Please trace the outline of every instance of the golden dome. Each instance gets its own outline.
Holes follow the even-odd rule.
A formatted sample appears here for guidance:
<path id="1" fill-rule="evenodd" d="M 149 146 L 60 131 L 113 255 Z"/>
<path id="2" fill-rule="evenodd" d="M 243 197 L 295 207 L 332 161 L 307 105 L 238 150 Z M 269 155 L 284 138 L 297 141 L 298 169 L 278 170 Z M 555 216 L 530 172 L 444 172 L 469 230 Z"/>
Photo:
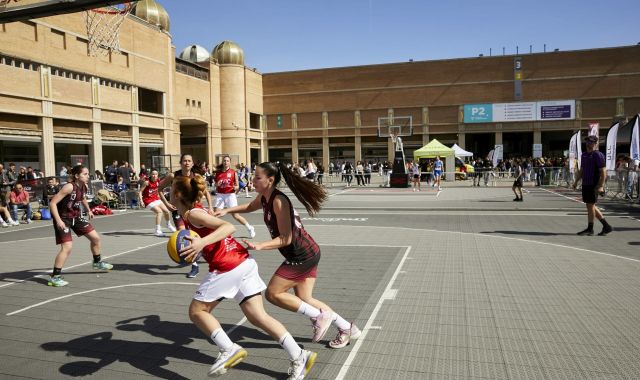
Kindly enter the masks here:
<path id="1" fill-rule="evenodd" d="M 244 65 L 244 53 L 241 47 L 234 42 L 225 40 L 213 48 L 211 55 L 219 64 L 229 64 Z"/>
<path id="2" fill-rule="evenodd" d="M 160 29 L 168 32 L 170 29 L 170 23 L 169 16 L 165 9 L 160 4 L 154 0 L 141 0 L 137 1 L 132 12 L 134 15 L 146 21 L 151 24 L 159 27 Z"/>

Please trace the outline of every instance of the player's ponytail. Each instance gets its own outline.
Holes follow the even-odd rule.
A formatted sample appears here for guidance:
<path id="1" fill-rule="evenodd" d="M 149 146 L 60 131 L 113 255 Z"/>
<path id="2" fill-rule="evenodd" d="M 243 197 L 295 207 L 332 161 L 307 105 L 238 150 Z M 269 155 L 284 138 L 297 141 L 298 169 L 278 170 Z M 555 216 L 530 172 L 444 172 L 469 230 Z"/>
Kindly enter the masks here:
<path id="1" fill-rule="evenodd" d="M 180 194 L 180 201 L 189 208 L 194 207 L 197 202 L 203 197 L 206 190 L 206 185 L 203 177 L 199 175 L 195 175 L 193 178 L 185 177 L 179 177 L 174 180 L 174 185 L 176 189 L 176 192 Z"/>

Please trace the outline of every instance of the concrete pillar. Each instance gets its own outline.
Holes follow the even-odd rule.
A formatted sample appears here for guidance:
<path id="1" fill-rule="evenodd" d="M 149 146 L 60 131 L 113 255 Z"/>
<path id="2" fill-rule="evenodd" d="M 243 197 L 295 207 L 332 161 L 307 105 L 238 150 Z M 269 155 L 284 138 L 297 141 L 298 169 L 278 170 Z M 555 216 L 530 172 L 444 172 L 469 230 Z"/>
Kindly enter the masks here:
<path id="1" fill-rule="evenodd" d="M 95 172 L 95 170 L 100 170 L 101 172 L 104 170 L 103 155 L 102 145 L 101 124 L 102 123 L 94 122 L 91 125 L 92 141 L 90 157 L 91 173 Z M 94 109 L 94 115 L 96 111 L 101 111 L 98 109 Z"/>
<path id="2" fill-rule="evenodd" d="M 239 162 L 247 162 L 246 151 L 246 101 L 245 86 L 246 82 L 245 73 L 244 65 L 225 64 L 220 66 L 220 96 L 222 147 L 223 152 L 219 152 L 238 156 Z"/>
<path id="3" fill-rule="evenodd" d="M 328 112 L 322 112 L 322 129 L 323 127 L 322 134 L 322 164 L 326 171 L 329 167 L 330 157 L 330 152 L 328 132 Z"/>
<path id="4" fill-rule="evenodd" d="M 540 122 L 536 122 L 534 123 L 533 134 L 533 144 L 541 144 L 542 142 L 541 137 L 541 133 L 542 123 Z"/>
<path id="5" fill-rule="evenodd" d="M 423 146 L 429 143 L 430 140 L 429 135 L 429 111 L 428 107 L 423 107 L 422 110 L 422 121 L 423 127 L 422 144 Z"/>
<path id="6" fill-rule="evenodd" d="M 292 152 L 292 163 L 298 163 L 299 159 L 299 144 L 297 132 L 297 114 L 293 113 L 291 116 L 291 120 L 292 130 L 291 134 L 292 138 L 291 140 L 292 142 L 292 148 L 291 146 Z"/>
<path id="7" fill-rule="evenodd" d="M 360 111 L 355 111 L 354 114 L 354 126 L 355 124 L 354 145 L 355 160 L 354 164 L 362 160 L 362 155 L 361 132 L 361 124 Z"/>
<path id="8" fill-rule="evenodd" d="M 41 169 L 44 172 L 45 176 L 53 176 L 57 175 L 55 160 L 55 151 L 53 125 L 53 119 L 49 117 L 43 117 L 39 119 L 40 128 L 42 132 L 42 139 L 39 148 L 40 163 Z"/>
<path id="9" fill-rule="evenodd" d="M 458 132 L 458 141 L 457 143 L 461 148 L 466 150 L 465 146 L 466 144 L 466 133 L 464 132 Z"/>
<path id="10" fill-rule="evenodd" d="M 135 126 L 132 126 L 131 134 L 132 138 L 132 146 L 130 152 L 129 159 L 131 164 L 136 172 L 139 172 L 140 166 L 140 144 L 139 131 L 139 127 Z"/>

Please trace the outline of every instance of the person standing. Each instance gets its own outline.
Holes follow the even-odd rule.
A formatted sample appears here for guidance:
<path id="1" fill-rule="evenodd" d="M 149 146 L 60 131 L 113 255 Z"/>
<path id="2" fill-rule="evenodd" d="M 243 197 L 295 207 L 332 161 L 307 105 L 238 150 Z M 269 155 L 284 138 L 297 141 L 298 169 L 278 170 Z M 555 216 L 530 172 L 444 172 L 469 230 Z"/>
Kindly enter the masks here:
<path id="1" fill-rule="evenodd" d="M 420 191 L 420 168 L 417 162 L 414 161 L 411 165 L 411 170 L 413 186 L 413 192 Z"/>
<path id="2" fill-rule="evenodd" d="M 224 299 L 232 299 L 239 303 L 241 309 L 251 323 L 266 332 L 283 347 L 290 359 L 289 379 L 303 379 L 309 372 L 317 357 L 316 353 L 302 349 L 284 326 L 265 311 L 261 293 L 266 287 L 259 275 L 256 260 L 230 235 L 236 231 L 233 225 L 206 212 L 199 203 L 206 190 L 206 182 L 202 176 L 198 175 L 192 178 L 180 177 L 173 181 L 172 190 L 172 202 L 188 228 L 198 233 L 199 237 L 187 238 L 191 244 L 179 252 L 189 262 L 201 254 L 209 265 L 209 270 L 196 291 L 189 307 L 189 318 L 218 348 L 220 353 L 208 372 L 208 376 L 220 376 L 247 357 L 247 351 L 239 345 L 232 342 L 212 312 Z"/>
<path id="3" fill-rule="evenodd" d="M 139 194 L 140 205 L 152 211 L 155 215 L 155 235 L 161 237 L 165 236 L 161 226 L 162 215 L 165 215 L 166 225 L 171 232 L 176 232 L 176 228 L 171 224 L 171 214 L 168 209 L 160 199 L 158 193 L 158 186 L 160 182 L 158 177 L 158 173 L 156 170 L 152 170 L 149 177 L 142 180 L 142 188 Z"/>
<path id="4" fill-rule="evenodd" d="M 517 158 L 511 168 L 512 172 L 515 179 L 512 188 L 512 190 L 517 197 L 512 201 L 523 201 L 523 195 L 522 191 L 523 181 L 523 173 L 521 165 L 520 167 L 520 162 Z"/>
<path id="5" fill-rule="evenodd" d="M 438 191 L 442 190 L 441 189 L 440 183 L 441 181 L 441 177 L 443 173 L 443 163 L 440 158 L 440 156 L 437 156 L 435 161 L 433 165 L 434 173 L 435 181 L 434 179 L 433 187 L 437 186 Z"/>
<path id="6" fill-rule="evenodd" d="M 227 208 L 232 208 L 238 205 L 236 192 L 239 188 L 238 177 L 231 166 L 231 161 L 229 156 L 224 156 L 222 162 L 221 166 L 215 175 L 216 193 L 214 211 L 218 211 Z M 255 228 L 247 222 L 247 220 L 237 213 L 232 213 L 233 218 L 246 227 L 250 238 L 255 238 Z"/>
<path id="7" fill-rule="evenodd" d="M 101 254 L 100 237 L 91 224 L 85 219 L 81 217 L 80 204 L 86 210 L 89 220 L 94 217 L 86 198 L 87 186 L 89 182 L 89 170 L 81 164 L 72 168 L 69 182 L 50 200 L 50 207 L 56 240 L 56 244 L 60 245 L 60 250 L 55 259 L 53 269 L 48 282 L 48 286 L 60 287 L 65 286 L 69 283 L 63 279 L 61 275 L 62 268 L 71 252 L 72 246 L 72 240 L 71 229 L 75 232 L 77 236 L 86 236 L 90 242 L 90 247 L 93 257 L 93 269 L 103 271 L 112 269 L 113 265 L 101 260 Z"/>
<path id="8" fill-rule="evenodd" d="M 265 161 L 257 166 L 253 181 L 258 197 L 249 203 L 216 212 L 215 216 L 223 216 L 228 212 L 246 213 L 262 209 L 264 220 L 272 239 L 264 242 L 251 242 L 244 240 L 249 250 L 267 250 L 278 249 L 285 259 L 272 277 L 267 288 L 266 297 L 270 302 L 281 308 L 309 317 L 314 331 L 312 342 L 318 342 L 323 338 L 332 323 L 338 328 L 338 336 L 328 343 L 331 348 L 342 348 L 349 344 L 350 340 L 360 338 L 361 332 L 356 325 L 347 321 L 335 312 L 325 303 L 313 297 L 313 290 L 317 277 L 317 269 L 320 259 L 320 248 L 305 229 L 289 198 L 277 188 L 282 178 L 296 197 L 305 207 L 310 215 L 315 215 L 320 209 L 322 204 L 327 198 L 327 194 L 323 187 L 299 177 L 282 163 L 278 165 Z M 288 292 L 293 289 L 293 293 Z"/>
<path id="9" fill-rule="evenodd" d="M 194 160 L 192 155 L 188 154 L 181 154 L 180 161 L 181 169 L 171 173 L 161 180 L 158 186 L 158 194 L 161 200 L 167 208 L 167 209 L 171 211 L 175 227 L 180 230 L 185 230 L 185 225 L 175 206 L 165 198 L 163 191 L 166 187 L 172 186 L 173 181 L 178 178 L 183 177 L 194 178 L 199 170 L 199 167 L 194 167 Z M 191 269 L 186 276 L 188 278 L 195 278 L 199 272 L 199 265 L 196 260 L 191 264 Z M 205 191 L 203 194 L 207 201 L 209 213 L 213 214 L 213 203 L 209 192 Z"/>
<path id="10" fill-rule="evenodd" d="M 591 237 L 594 233 L 593 227 L 594 221 L 594 217 L 600 221 L 603 227 L 601 232 L 597 235 L 604 236 L 613 231 L 612 227 L 605 219 L 601 211 L 595 206 L 598 195 L 604 195 L 604 182 L 606 178 L 606 162 L 603 154 L 594 148 L 598 141 L 598 137 L 592 135 L 585 137 L 586 151 L 582 153 L 581 160 L 581 166 L 577 173 L 573 186 L 574 190 L 577 188 L 578 181 L 582 179 L 582 200 L 586 204 L 588 221 L 588 225 L 586 229 L 576 233 L 581 236 L 586 235 Z"/>

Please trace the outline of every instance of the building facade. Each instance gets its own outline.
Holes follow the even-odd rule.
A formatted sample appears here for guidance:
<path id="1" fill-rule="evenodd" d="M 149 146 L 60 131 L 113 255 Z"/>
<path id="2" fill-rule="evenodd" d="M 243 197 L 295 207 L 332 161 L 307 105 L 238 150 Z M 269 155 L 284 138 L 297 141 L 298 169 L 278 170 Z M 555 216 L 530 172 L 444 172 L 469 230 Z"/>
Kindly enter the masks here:
<path id="1" fill-rule="evenodd" d="M 86 24 L 83 12 L 0 24 L 0 163 L 11 162 L 40 169 L 47 175 L 55 175 L 59 167 L 85 156 L 91 170 L 101 170 L 114 160 L 129 160 L 135 169 L 141 165 L 177 168 L 180 153 L 192 153 L 198 161 L 217 163 L 221 154 L 229 154 L 234 162 L 320 160 L 326 167 L 331 160 L 386 160 L 392 156 L 393 147 L 389 138 L 379 136 L 379 118 L 411 117 L 413 135 L 402 138 L 408 155 L 434 138 L 449 146 L 455 143 L 478 155 L 484 155 L 498 143 L 504 146 L 504 155 L 531 155 L 537 145 L 545 156 L 563 155 L 572 132 L 597 122 L 604 131 L 614 120 L 628 118 L 640 111 L 640 46 L 619 47 L 573 51 L 400 63 L 263 74 L 245 65 L 242 48 L 225 40 L 209 51 L 195 45 L 185 48 L 177 57 L 170 33 L 169 16 L 154 0 L 142 0 L 124 21 L 119 32 L 120 53 L 90 55 Z M 512 117 L 496 117 L 497 109 L 513 110 L 525 107 L 529 115 Z M 554 104 L 559 117 L 537 117 L 541 104 Z M 471 117 L 471 110 L 493 111 L 493 117 Z"/>

